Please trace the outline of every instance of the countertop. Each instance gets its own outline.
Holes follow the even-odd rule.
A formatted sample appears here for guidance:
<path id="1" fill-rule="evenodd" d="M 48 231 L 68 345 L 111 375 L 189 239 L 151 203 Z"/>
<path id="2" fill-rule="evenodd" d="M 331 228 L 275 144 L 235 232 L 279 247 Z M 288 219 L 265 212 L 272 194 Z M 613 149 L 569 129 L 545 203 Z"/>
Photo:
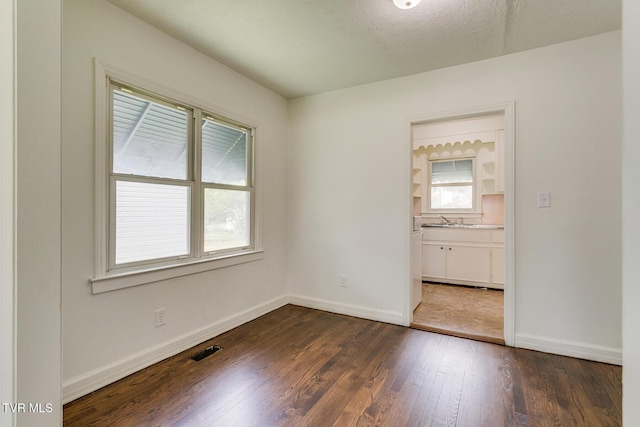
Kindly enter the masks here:
<path id="1" fill-rule="evenodd" d="M 446 224 L 435 223 L 431 224 L 422 224 L 423 228 L 437 228 L 460 229 L 474 229 L 495 230 L 503 230 L 505 226 L 501 225 L 477 224 Z"/>

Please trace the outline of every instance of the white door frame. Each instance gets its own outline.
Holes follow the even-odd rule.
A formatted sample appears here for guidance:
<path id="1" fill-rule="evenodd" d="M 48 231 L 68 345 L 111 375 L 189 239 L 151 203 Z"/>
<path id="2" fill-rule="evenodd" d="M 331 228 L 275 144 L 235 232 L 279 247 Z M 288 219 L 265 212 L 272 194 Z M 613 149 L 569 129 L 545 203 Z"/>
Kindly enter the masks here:
<path id="1" fill-rule="evenodd" d="M 15 297 L 16 293 L 15 258 L 16 231 L 15 226 L 15 166 L 16 134 L 15 74 L 16 60 L 15 55 L 16 27 L 15 22 L 16 0 L 0 1 L 0 343 L 0 403 L 15 403 L 16 397 L 15 356 L 16 352 L 15 317 Z M 0 426 L 14 426 L 15 418 L 12 412 L 0 410 Z"/>
<path id="2" fill-rule="evenodd" d="M 425 123 L 445 121 L 483 116 L 494 114 L 504 114 L 505 124 L 504 156 L 505 202 L 504 224 L 505 228 L 505 272 L 504 295 L 504 339 L 506 345 L 511 346 L 515 344 L 515 244 L 515 102 L 498 104 L 434 114 L 409 117 L 407 122 L 406 135 L 408 149 L 405 165 L 406 189 L 405 193 L 408 199 L 405 204 L 407 225 L 406 232 L 409 237 L 405 246 L 408 250 L 408 255 L 405 259 L 405 263 L 404 320 L 405 325 L 409 325 L 413 316 L 411 301 L 412 277 L 410 273 L 411 249 L 410 241 L 413 217 L 412 182 L 413 155 L 412 126 Z"/>

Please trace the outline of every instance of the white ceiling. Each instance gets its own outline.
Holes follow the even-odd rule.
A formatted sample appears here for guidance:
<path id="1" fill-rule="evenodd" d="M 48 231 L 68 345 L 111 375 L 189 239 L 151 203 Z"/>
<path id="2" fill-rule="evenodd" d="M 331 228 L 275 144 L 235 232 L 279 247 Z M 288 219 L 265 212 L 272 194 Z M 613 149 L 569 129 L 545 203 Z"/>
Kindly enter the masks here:
<path id="1" fill-rule="evenodd" d="M 422 72 L 503 55 L 621 29 L 621 0 L 423 0 L 415 9 L 405 10 L 396 9 L 391 0 L 108 0 L 112 3 L 209 56 L 219 61 L 287 98 L 293 98 Z"/>

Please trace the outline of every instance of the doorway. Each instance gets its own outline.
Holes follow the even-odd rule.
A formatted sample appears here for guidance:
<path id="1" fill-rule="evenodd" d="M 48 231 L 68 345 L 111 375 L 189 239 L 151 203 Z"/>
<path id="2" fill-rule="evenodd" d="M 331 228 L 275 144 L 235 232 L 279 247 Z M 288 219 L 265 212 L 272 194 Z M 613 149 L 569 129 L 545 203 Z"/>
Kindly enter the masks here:
<path id="1" fill-rule="evenodd" d="M 513 250 L 514 186 L 514 103 L 413 119 L 410 124 L 411 194 L 411 211 L 414 227 L 410 256 L 413 282 L 409 294 L 409 323 L 411 327 L 513 346 L 514 334 Z M 422 245 L 415 243 L 421 239 L 415 235 L 422 232 Z M 417 284 L 416 273 L 421 278 Z"/>

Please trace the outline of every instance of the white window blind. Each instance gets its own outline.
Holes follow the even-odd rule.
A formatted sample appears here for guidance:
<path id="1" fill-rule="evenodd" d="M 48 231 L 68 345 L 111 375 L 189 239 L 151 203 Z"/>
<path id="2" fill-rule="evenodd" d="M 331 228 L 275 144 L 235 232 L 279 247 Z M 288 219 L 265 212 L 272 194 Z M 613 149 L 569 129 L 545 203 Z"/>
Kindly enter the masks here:
<path id="1" fill-rule="evenodd" d="M 116 89 L 113 94 L 113 173 L 130 174 L 164 178 L 187 179 L 188 141 L 189 136 L 188 127 L 189 116 L 187 111 L 179 109 L 175 106 L 164 105 L 158 101 L 153 101 Z"/>
<path id="2" fill-rule="evenodd" d="M 215 121 L 206 117 L 202 122 L 202 182 L 245 186 L 247 183 L 247 130 L 239 129 Z"/>
<path id="3" fill-rule="evenodd" d="M 432 165 L 432 184 L 468 183 L 473 183 L 473 176 L 472 159 L 466 159 L 464 160 L 457 160 L 433 162 Z"/>

